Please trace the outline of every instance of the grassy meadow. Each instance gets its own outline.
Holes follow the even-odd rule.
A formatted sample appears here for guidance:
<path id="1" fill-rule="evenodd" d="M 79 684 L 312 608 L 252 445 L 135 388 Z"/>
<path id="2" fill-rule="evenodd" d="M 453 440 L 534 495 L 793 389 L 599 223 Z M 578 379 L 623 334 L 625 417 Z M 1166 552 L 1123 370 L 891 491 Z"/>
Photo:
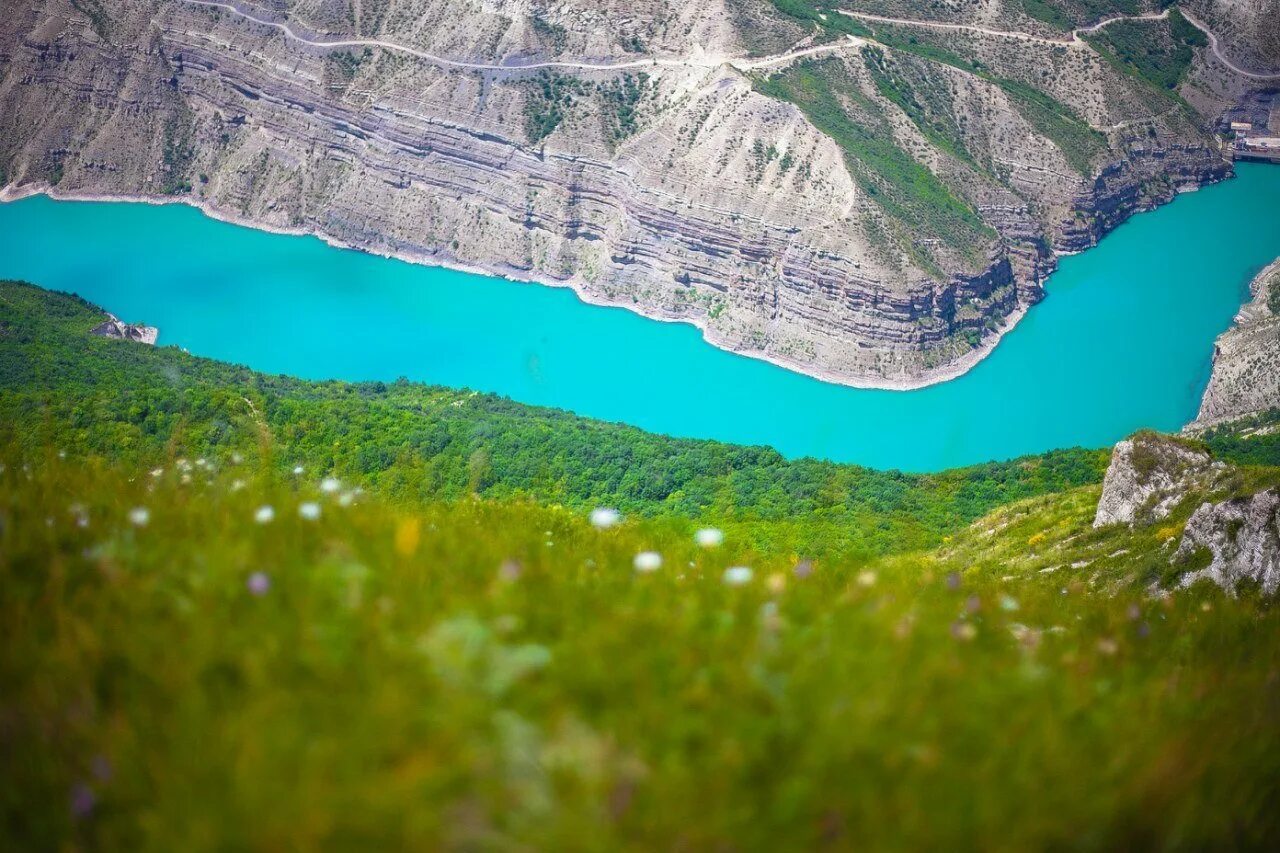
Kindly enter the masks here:
<path id="1" fill-rule="evenodd" d="M 918 479 L 798 464 L 711 443 L 670 442 L 671 453 L 735 460 L 702 504 L 567 479 L 518 488 L 521 465 L 481 437 L 527 428 L 563 448 L 627 440 L 632 431 L 491 401 L 452 428 L 469 443 L 415 456 L 399 444 L 386 468 L 362 470 L 360 456 L 408 408 L 417 413 L 404 436 L 464 417 L 457 406 L 424 407 L 436 390 L 402 386 L 396 404 L 354 386 L 286 382 L 144 346 L 86 337 L 96 311 L 75 300 L 11 284 L 0 288 L 0 602 L 0 845 L 5 849 L 278 849 L 615 850 L 1269 848 L 1280 835 L 1280 615 L 1265 597 L 1203 585 L 1163 594 L 1169 556 L 1194 499 L 1153 528 L 1091 528 L 1099 490 L 1094 450 Z M 1269 456 L 1235 440 L 1230 452 L 1251 461 L 1233 488 L 1276 483 Z M 714 496 L 743 482 L 767 484 L 737 514 Z M 875 536 L 872 496 L 883 488 L 891 511 Z M 278 410 L 292 407 L 317 434 L 291 432 Z M 487 447 L 488 469 L 476 478 L 475 449 Z M 335 452 L 330 429 L 349 437 Z"/>

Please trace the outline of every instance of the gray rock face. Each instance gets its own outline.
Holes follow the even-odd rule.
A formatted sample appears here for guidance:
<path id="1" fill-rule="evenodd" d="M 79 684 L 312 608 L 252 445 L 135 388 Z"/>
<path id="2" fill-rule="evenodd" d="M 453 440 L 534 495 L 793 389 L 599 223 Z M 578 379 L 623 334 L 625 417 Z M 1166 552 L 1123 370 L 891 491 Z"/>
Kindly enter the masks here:
<path id="1" fill-rule="evenodd" d="M 1231 329 L 1221 335 L 1216 342 L 1211 379 L 1204 393 L 1198 417 L 1187 429 L 1192 432 L 1259 413 L 1280 405 L 1280 318 L 1271 307 L 1280 302 L 1280 258 L 1260 272 L 1251 285 L 1252 300 L 1241 309 Z"/>
<path id="2" fill-rule="evenodd" d="M 108 314 L 108 319 L 90 330 L 91 334 L 108 338 L 128 340 L 143 343 L 149 345 L 154 345 L 158 337 L 158 328 L 137 324 L 125 324 L 113 315 Z"/>
<path id="3" fill-rule="evenodd" d="M 183 199 L 230 220 L 309 233 L 372 252 L 571 287 L 588 300 L 697 324 L 711 343 L 846 384 L 909 388 L 954 376 L 980 359 L 1040 296 L 1056 252 L 1085 248 L 1129 215 L 1230 172 L 1204 122 L 1152 100 L 1149 91 L 1081 45 L 968 33 L 948 43 L 1018 89 L 925 57 L 857 42 L 796 61 L 824 78 L 845 117 L 894 148 L 893 172 L 918 167 L 977 222 L 974 239 L 948 239 L 951 227 L 885 201 L 908 190 L 874 174 L 881 157 L 843 148 L 796 104 L 764 93 L 762 82 L 793 62 L 758 64 L 759 51 L 782 53 L 812 34 L 764 0 L 570 0 L 547 5 L 503 0 L 466 6 L 435 0 L 366 4 L 313 0 L 231 3 L 239 12 L 174 0 L 30 0 L 0 14 L 0 184 L 64 195 Z M 1231 89 L 1216 79 L 1182 87 L 1203 115 L 1217 115 Z M 1053 122 L 1017 92 L 1036 87 L 1062 111 Z M 555 69 L 527 67 L 555 59 Z M 1026 26 L 1025 15 L 1001 25 Z"/>
<path id="4" fill-rule="evenodd" d="M 1211 487 L 1228 473 L 1228 467 L 1212 460 L 1208 453 L 1183 440 L 1151 433 L 1141 433 L 1116 445 L 1103 484 L 1103 491 L 1094 520 L 1094 528 L 1117 523 L 1149 523 L 1167 516 L 1191 489 Z"/>
<path id="5" fill-rule="evenodd" d="M 1216 503 L 1205 502 L 1196 511 L 1186 525 L 1175 559 L 1190 559 L 1204 548 L 1212 555 L 1208 566 L 1184 575 L 1180 584 L 1185 587 L 1205 577 L 1229 591 L 1233 591 L 1240 580 L 1256 580 L 1265 594 L 1273 594 L 1280 585 L 1280 492 L 1270 489 L 1248 497 Z"/>

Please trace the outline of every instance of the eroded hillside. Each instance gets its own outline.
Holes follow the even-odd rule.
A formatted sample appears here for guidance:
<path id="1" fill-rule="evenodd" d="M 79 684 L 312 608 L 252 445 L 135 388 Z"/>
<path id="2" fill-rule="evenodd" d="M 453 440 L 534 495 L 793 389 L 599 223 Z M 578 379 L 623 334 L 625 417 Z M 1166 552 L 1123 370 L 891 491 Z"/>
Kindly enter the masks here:
<path id="1" fill-rule="evenodd" d="M 711 342 L 848 383 L 909 386 L 949 376 L 975 362 L 1040 294 L 1055 252 L 1081 249 L 1131 213 L 1228 173 L 1208 124 L 1251 84 L 1219 61 L 1184 18 L 1117 3 L 1117 14 L 1157 16 L 1075 32 L 1107 13 L 1088 4 L 965 4 L 929 11 L 926 25 L 885 22 L 889 18 L 925 19 L 906 5 L 704 0 L 696 3 L 344 2 L 200 4 L 186 0 L 35 0 L 0 22 L 0 174 L 12 194 L 51 187 L 57 194 L 174 197 L 259 226 L 309 231 L 367 250 L 575 287 L 585 298 L 700 324 Z M 1266 61 L 1253 7 L 1200 4 L 1194 13 L 1222 28 L 1222 42 L 1249 63 Z M 1148 48 L 1136 62 L 1125 52 L 1136 38 Z"/>

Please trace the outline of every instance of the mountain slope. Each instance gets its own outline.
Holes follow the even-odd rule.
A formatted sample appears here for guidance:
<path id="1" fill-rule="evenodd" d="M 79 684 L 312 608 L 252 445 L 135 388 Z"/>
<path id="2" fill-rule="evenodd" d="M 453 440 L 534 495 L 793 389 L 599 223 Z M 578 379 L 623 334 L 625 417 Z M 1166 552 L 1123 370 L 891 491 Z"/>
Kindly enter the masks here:
<path id="1" fill-rule="evenodd" d="M 1117 23 L 1086 39 L 1002 5 L 975 29 L 944 30 L 851 17 L 823 4 L 704 0 L 694 4 L 376 2 L 198 5 L 188 0 L 42 1 L 0 23 L 0 176 L 14 194 L 48 188 L 61 195 L 110 194 L 183 197 L 226 217 L 269 227 L 310 231 L 368 250 L 576 287 L 586 298 L 698 323 L 712 342 L 842 382 L 903 387 L 948 377 L 975 363 L 1035 300 L 1057 251 L 1081 249 L 1130 214 L 1228 172 L 1207 125 L 1239 91 L 1240 82 L 1170 17 L 1129 24 L 1161 50 L 1158 79 L 1113 57 L 1103 39 Z M 886 17 L 908 15 L 898 8 L 866 7 Z"/>

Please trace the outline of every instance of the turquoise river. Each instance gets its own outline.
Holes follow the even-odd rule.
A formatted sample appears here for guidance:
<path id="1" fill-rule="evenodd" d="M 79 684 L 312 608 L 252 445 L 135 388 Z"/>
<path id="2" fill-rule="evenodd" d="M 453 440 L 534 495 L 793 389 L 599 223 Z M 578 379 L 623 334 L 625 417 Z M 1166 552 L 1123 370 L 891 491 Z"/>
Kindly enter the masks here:
<path id="1" fill-rule="evenodd" d="M 1156 211 L 1136 216 L 1086 253 L 1065 258 L 1047 284 L 1047 295 L 978 367 L 956 380 L 909 392 L 854 389 L 833 385 L 709 346 L 693 326 L 650 321 L 625 310 L 584 305 L 570 290 L 531 285 L 395 261 L 327 246 L 316 238 L 271 234 L 218 222 L 187 206 L 55 201 L 40 196 L 0 206 L 0 276 L 79 294 L 130 321 L 159 326 L 161 343 L 182 346 L 193 353 L 298 377 L 393 380 L 398 377 L 486 391 L 672 435 L 771 445 L 789 457 L 811 456 L 921 472 L 1074 445 L 1104 446 L 1141 427 L 1176 430 L 1194 417 L 1208 375 L 1215 336 L 1227 328 L 1254 273 L 1280 253 L 1280 167 L 1242 164 L 1238 178 L 1181 197 Z"/>

